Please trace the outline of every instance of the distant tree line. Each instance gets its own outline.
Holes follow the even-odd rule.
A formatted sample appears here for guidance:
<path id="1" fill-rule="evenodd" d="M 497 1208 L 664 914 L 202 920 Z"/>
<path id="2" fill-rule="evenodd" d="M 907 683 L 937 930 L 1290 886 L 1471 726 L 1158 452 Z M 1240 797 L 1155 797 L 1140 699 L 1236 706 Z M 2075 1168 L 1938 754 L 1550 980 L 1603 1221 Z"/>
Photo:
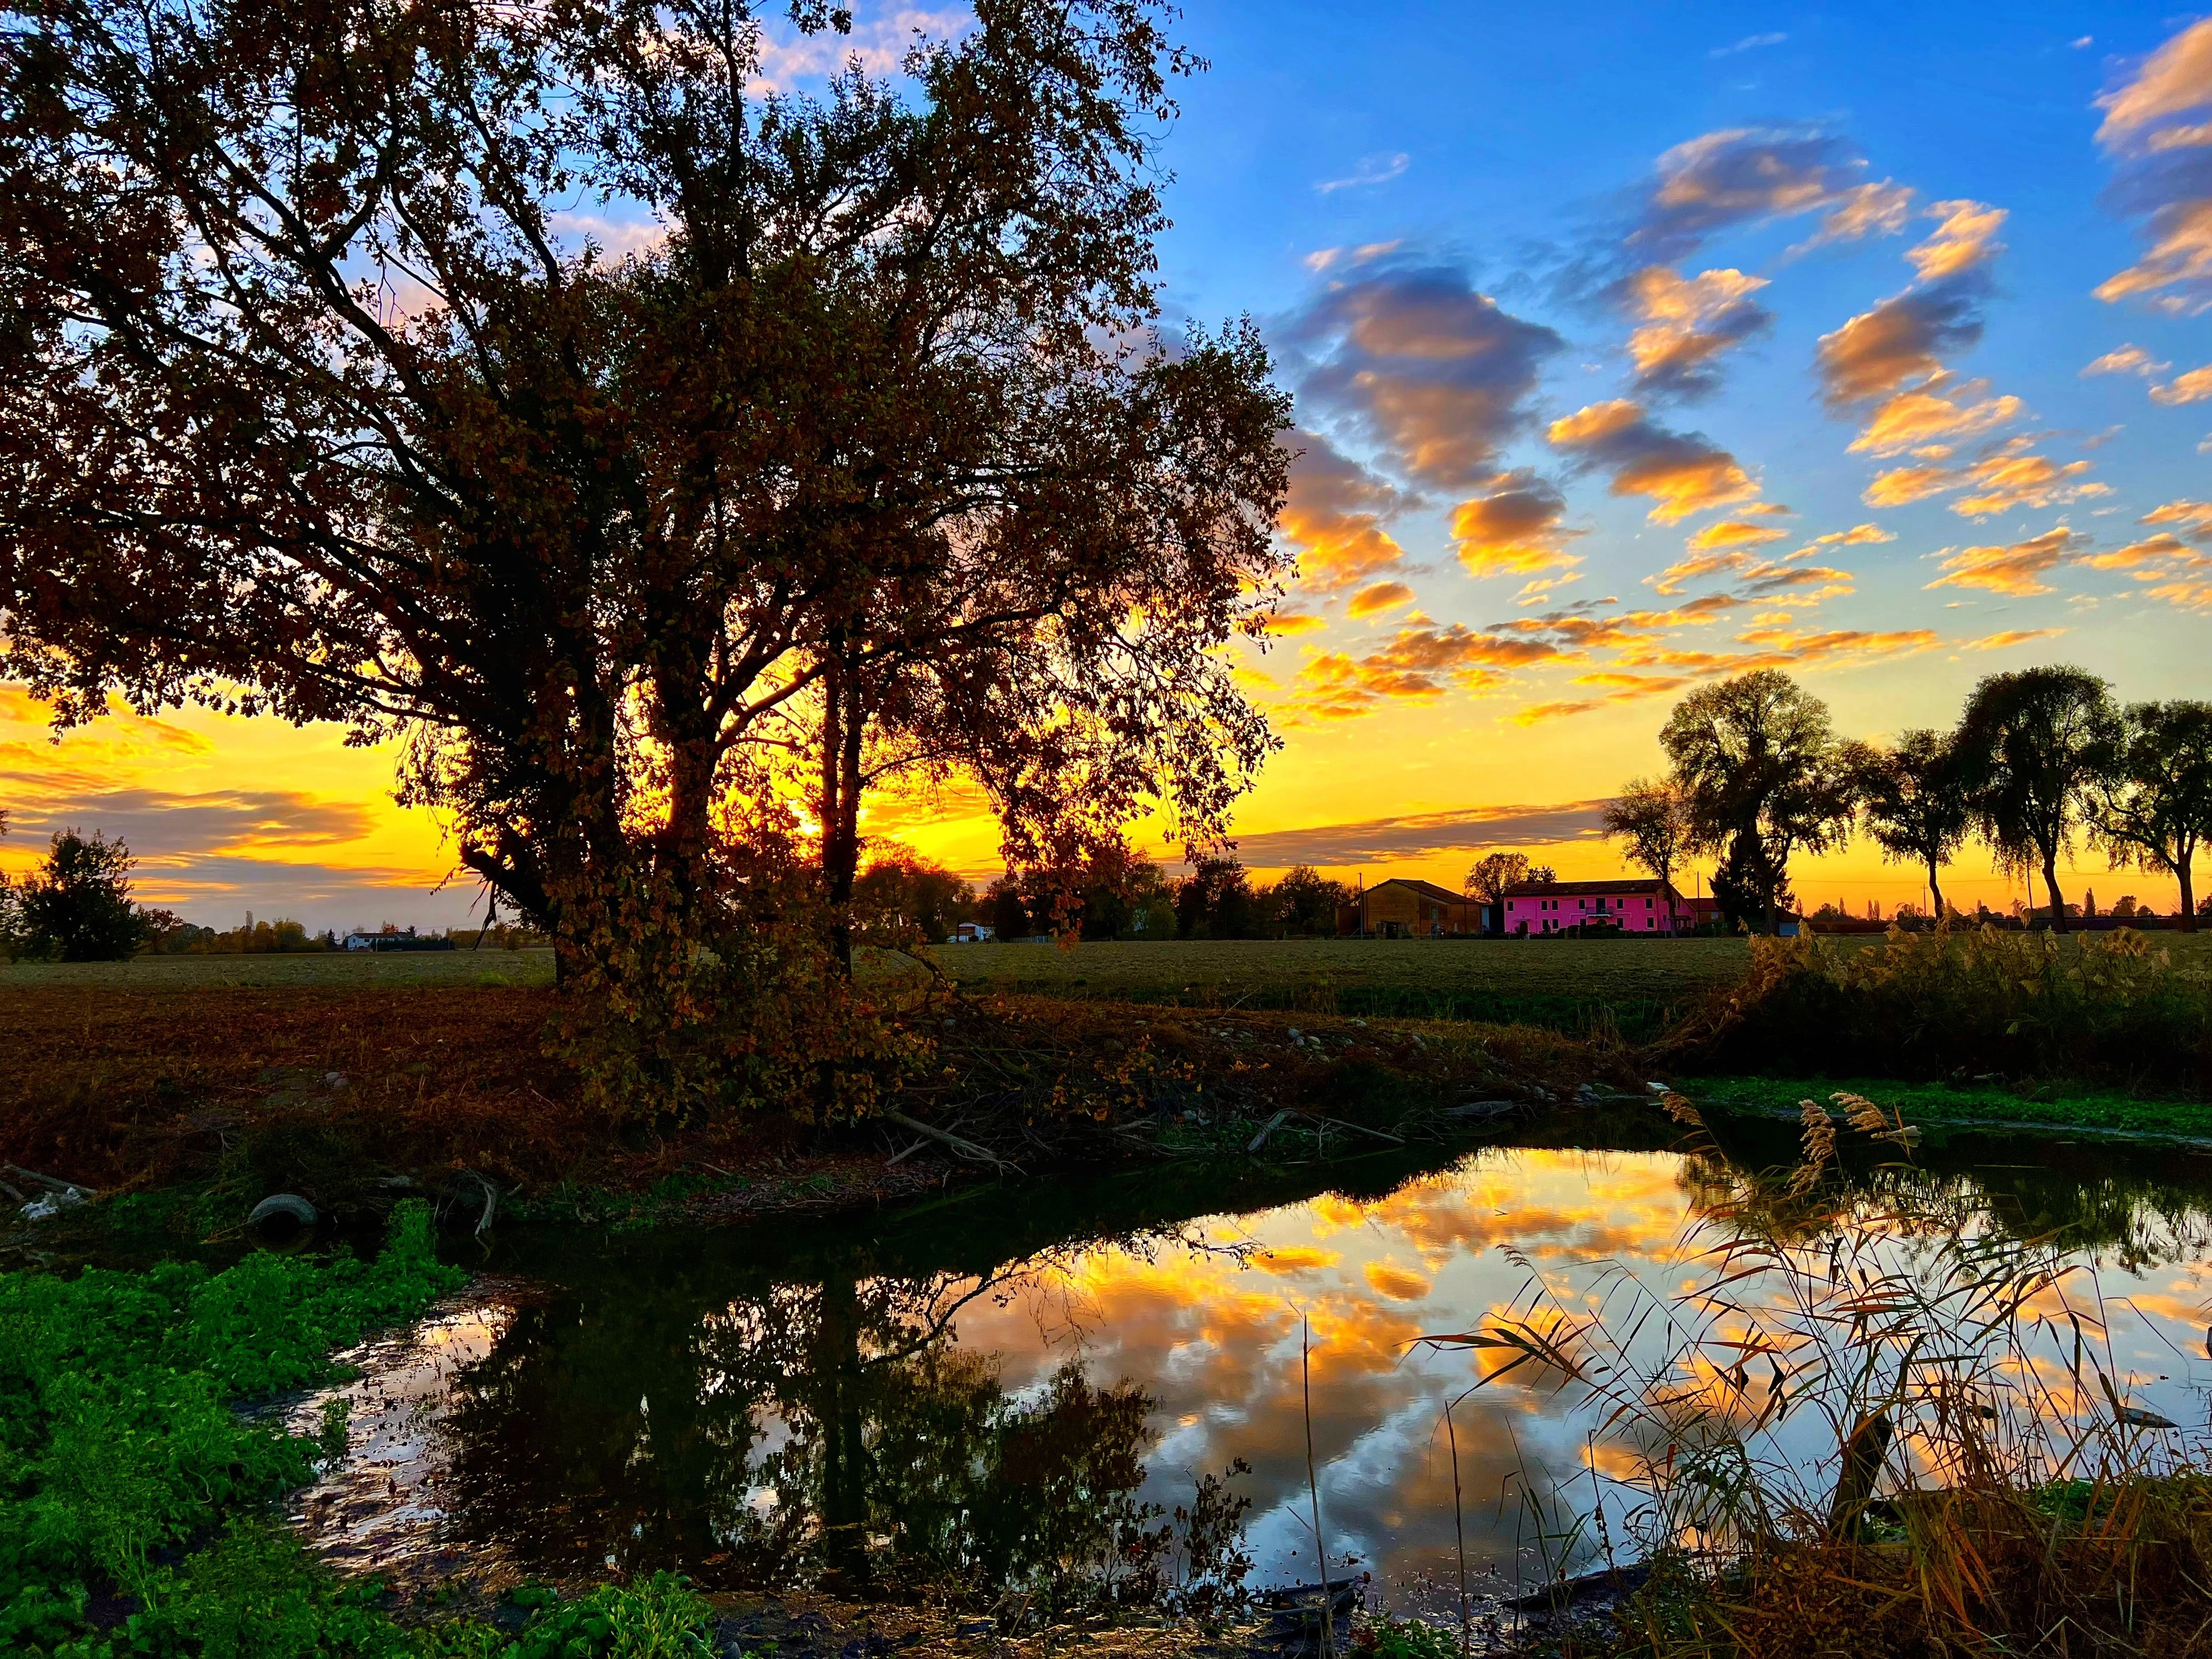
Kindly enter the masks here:
<path id="1" fill-rule="evenodd" d="M 1836 736 L 1827 707 L 1778 670 L 1760 670 L 1695 690 L 1674 708 L 1660 737 L 1671 769 L 1663 778 L 1632 780 L 1604 814 L 1605 832 L 1624 842 L 1630 861 L 1666 881 L 1692 855 L 1717 858 L 1711 890 L 1729 925 L 1771 933 L 1794 908 L 1789 866 L 1794 854 L 1835 850 L 1862 830 L 1893 860 L 1924 871 L 1932 915 L 1946 914 L 1942 874 L 1972 839 L 1988 847 L 2000 871 L 2041 883 L 2046 902 L 2033 913 L 2060 932 L 2081 908 L 2064 900 L 2058 870 L 2083 845 L 2104 854 L 2112 867 L 2166 873 L 2179 884 L 2182 928 L 2194 932 L 2200 912 L 2193 884 L 2193 855 L 2212 830 L 2212 703 L 2189 700 L 2120 705 L 2104 680 L 2077 667 L 2054 665 L 1989 676 L 1978 683 L 1951 730 L 1909 730 L 1887 746 Z"/>

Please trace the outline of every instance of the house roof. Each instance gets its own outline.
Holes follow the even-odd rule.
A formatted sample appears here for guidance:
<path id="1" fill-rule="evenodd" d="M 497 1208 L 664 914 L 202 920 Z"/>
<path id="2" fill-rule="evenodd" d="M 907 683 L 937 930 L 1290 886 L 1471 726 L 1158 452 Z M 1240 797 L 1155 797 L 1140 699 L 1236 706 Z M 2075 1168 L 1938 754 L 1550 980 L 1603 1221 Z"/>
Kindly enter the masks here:
<path id="1" fill-rule="evenodd" d="M 1662 897 L 1670 890 L 1652 877 L 1595 880 L 1519 883 L 1504 890 L 1506 898 L 1534 896 L 1584 896 L 1647 894 Z M 1678 902 L 1683 902 L 1678 892 L 1674 895 Z"/>
<path id="2" fill-rule="evenodd" d="M 1455 905 L 1468 902 L 1463 895 L 1418 878 L 1395 878 L 1371 885 L 1364 890 L 1370 895 L 1382 888 L 1395 886 L 1407 889 L 1431 900 Z"/>

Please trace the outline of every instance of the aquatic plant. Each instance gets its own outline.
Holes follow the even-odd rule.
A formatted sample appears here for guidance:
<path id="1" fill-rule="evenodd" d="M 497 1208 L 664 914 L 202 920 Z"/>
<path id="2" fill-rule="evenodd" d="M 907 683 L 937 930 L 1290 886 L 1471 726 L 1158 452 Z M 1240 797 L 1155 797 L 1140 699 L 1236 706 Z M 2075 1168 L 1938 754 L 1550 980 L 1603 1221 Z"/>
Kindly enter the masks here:
<path id="1" fill-rule="evenodd" d="M 1911 1128 L 1862 1096 L 1835 1096 L 1841 1120 L 1808 1101 L 1799 1159 L 1787 1169 L 1747 1172 L 1722 1158 L 1690 1102 L 1670 1096 L 1668 1109 L 1694 1132 L 1686 1175 L 1698 1200 L 1684 1255 L 1696 1272 L 1679 1294 L 1658 1297 L 1623 1270 L 1607 1270 L 1585 1297 L 1566 1293 L 1533 1269 L 1522 1300 L 1477 1329 L 1427 1338 L 1483 1356 L 1482 1387 L 1516 1375 L 1579 1395 L 1599 1417 L 1622 1528 L 1655 1576 L 1588 1651 L 1786 1656 L 1827 1650 L 1846 1632 L 1857 1654 L 2010 1651 L 2063 1629 L 2069 1652 L 2181 1651 L 2212 1615 L 2212 1485 L 2172 1424 L 2135 1402 L 2111 1352 L 2094 1276 L 2053 1236 L 2019 1238 L 1956 1206 L 1915 1205 L 1916 1183 L 1846 1182 L 1838 1168 L 1845 1145 L 1909 1152 Z M 1586 1538 L 1582 1520 L 1558 1530 Z"/>

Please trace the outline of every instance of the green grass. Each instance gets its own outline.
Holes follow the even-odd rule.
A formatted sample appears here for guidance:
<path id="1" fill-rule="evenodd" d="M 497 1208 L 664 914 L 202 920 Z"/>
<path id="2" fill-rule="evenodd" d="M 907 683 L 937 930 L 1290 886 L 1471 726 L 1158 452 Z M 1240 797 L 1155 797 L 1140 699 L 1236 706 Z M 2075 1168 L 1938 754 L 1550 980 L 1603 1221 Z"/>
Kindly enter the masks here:
<path id="1" fill-rule="evenodd" d="M 151 956 L 111 963 L 0 963 L 0 988 L 82 985 L 143 992 L 247 987 L 328 989 L 398 986 L 551 985 L 554 953 L 549 949 L 471 951 L 465 947 L 451 951 Z"/>
<path id="2" fill-rule="evenodd" d="M 1887 1079 L 1847 1078 L 1682 1077 L 1675 1085 L 1695 1101 L 1796 1117 L 1800 1102 L 1808 1097 L 1825 1103 L 1838 1091 L 1859 1094 L 1900 1112 L 1910 1125 L 1940 1126 L 1945 1122 L 2028 1124 L 2156 1136 L 2212 1137 L 2212 1104 L 2175 1099 L 2155 1099 L 2081 1086 L 2054 1085 L 2014 1091 L 1984 1084 L 1949 1085 L 1901 1082 Z"/>
<path id="3" fill-rule="evenodd" d="M 940 947 L 934 955 L 943 971 L 966 989 L 1185 1006 L 1288 1009 L 1314 1012 L 1530 1024 L 1574 1032 L 1609 1018 L 1631 1038 L 1649 1037 L 1710 990 L 1739 978 L 1749 960 L 1744 941 L 1729 939 L 1649 940 L 1625 939 L 1545 941 L 1297 939 L 1235 941 L 1086 942 L 1068 950 L 1048 945 L 994 944 Z"/>

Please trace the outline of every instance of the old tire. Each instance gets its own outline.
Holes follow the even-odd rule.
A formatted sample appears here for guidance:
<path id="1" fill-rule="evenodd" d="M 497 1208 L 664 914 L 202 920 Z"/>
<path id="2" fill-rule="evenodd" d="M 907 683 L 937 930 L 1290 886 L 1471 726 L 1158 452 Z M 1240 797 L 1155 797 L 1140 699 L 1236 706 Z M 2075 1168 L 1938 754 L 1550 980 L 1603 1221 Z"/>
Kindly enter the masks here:
<path id="1" fill-rule="evenodd" d="M 245 1227 L 248 1237 L 258 1248 L 282 1253 L 301 1249 L 311 1238 L 319 1222 L 319 1214 L 313 1203 L 295 1194 L 278 1194 L 264 1198 L 251 1211 Z"/>

